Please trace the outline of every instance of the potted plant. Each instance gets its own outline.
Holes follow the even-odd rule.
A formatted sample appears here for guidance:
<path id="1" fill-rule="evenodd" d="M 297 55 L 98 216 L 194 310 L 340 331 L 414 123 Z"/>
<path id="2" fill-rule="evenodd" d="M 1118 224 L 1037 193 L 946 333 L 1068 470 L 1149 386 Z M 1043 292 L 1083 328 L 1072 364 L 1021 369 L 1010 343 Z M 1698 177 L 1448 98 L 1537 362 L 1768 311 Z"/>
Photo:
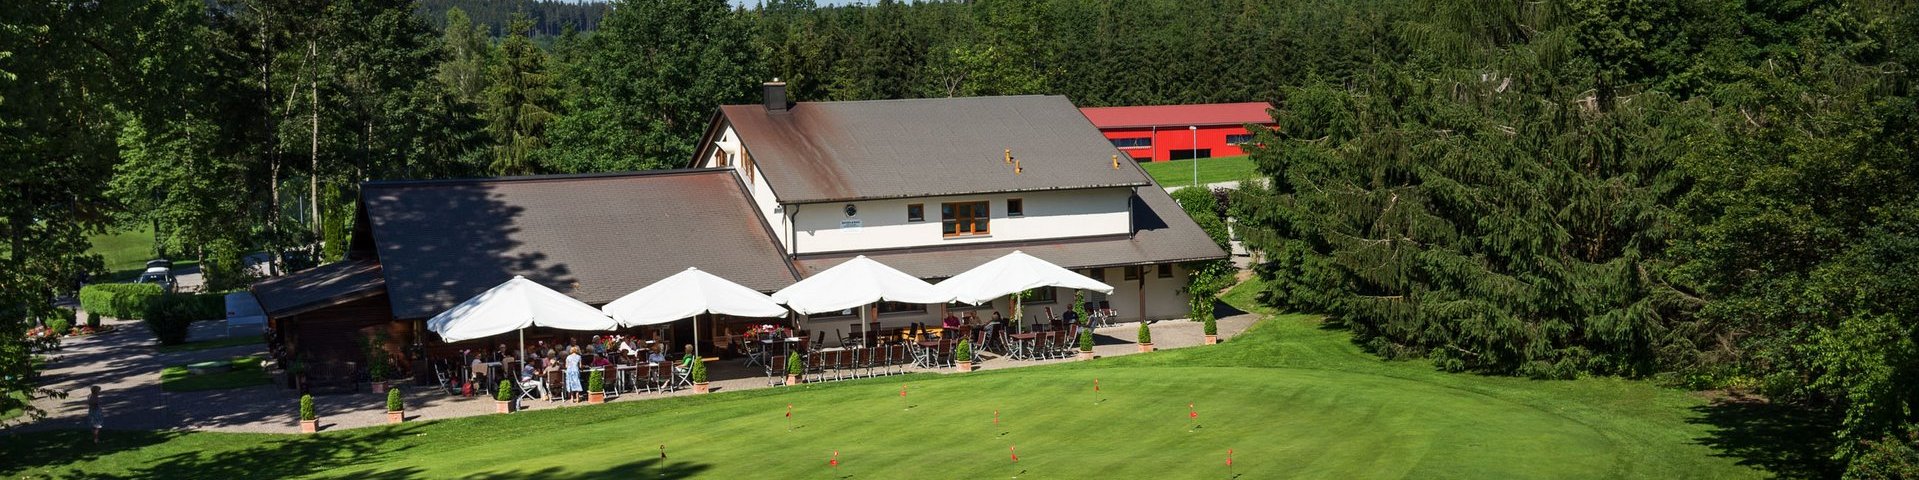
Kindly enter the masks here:
<path id="1" fill-rule="evenodd" d="M 301 397 L 299 403 L 299 409 L 300 427 L 302 433 L 313 433 L 317 432 L 317 416 L 312 397 L 309 393 Z"/>
<path id="2" fill-rule="evenodd" d="M 510 413 L 512 410 L 512 382 L 508 380 L 501 380 L 494 394 L 496 406 L 496 412 L 501 414 Z"/>
<path id="3" fill-rule="evenodd" d="M 399 388 L 392 388 L 387 390 L 386 404 L 388 423 L 393 424 L 402 423 L 404 419 L 404 405 Z"/>
<path id="4" fill-rule="evenodd" d="M 1142 320 L 1140 323 L 1138 333 L 1138 347 L 1141 353 L 1153 351 L 1153 346 L 1150 328 L 1147 322 Z"/>
<path id="5" fill-rule="evenodd" d="M 956 368 L 958 372 L 969 372 L 973 370 L 972 365 L 972 349 L 968 340 L 962 339 L 955 348 Z"/>
<path id="6" fill-rule="evenodd" d="M 786 385 L 797 385 L 801 383 L 801 375 L 804 371 L 804 364 L 798 352 L 791 352 L 788 357 L 786 363 Z"/>
<path id="7" fill-rule="evenodd" d="M 605 402 L 604 383 L 604 370 L 594 370 L 590 372 L 587 385 L 588 399 L 590 404 L 601 404 Z"/>
<path id="8" fill-rule="evenodd" d="M 1210 315 L 1206 315 L 1203 321 L 1204 344 L 1209 345 L 1213 345 L 1217 343 L 1217 328 L 1216 319 Z"/>
<path id="9" fill-rule="evenodd" d="M 1080 331 L 1078 360 L 1090 360 L 1094 358 L 1093 352 L 1094 342 L 1092 329 L 1083 327 Z"/>
<path id="10" fill-rule="evenodd" d="M 708 393 L 709 389 L 707 381 L 707 372 L 703 361 L 695 359 L 689 369 L 688 376 L 694 387 L 694 392 L 700 394 Z"/>
<path id="11" fill-rule="evenodd" d="M 387 389 L 388 385 L 386 381 L 390 373 L 391 367 L 385 347 L 386 335 L 376 335 L 368 337 L 364 347 L 367 360 L 367 367 L 371 390 L 375 393 L 384 393 Z"/>

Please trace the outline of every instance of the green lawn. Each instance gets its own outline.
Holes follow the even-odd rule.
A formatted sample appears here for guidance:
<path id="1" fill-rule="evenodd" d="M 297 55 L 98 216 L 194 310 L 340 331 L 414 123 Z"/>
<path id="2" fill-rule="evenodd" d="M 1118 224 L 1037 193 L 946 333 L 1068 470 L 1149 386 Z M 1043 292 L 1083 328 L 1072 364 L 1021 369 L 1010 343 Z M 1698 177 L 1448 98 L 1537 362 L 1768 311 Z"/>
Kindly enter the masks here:
<path id="1" fill-rule="evenodd" d="M 1244 156 L 1199 159 L 1199 181 L 1203 184 L 1242 180 L 1255 174 L 1255 169 L 1251 160 Z M 1187 186 L 1193 184 L 1193 160 L 1176 160 L 1164 162 L 1150 162 L 1140 164 L 1162 187 L 1175 186 Z"/>
<path id="2" fill-rule="evenodd" d="M 248 356 L 229 359 L 230 370 L 195 375 L 190 372 L 186 365 L 168 366 L 162 370 L 160 385 L 163 391 L 182 392 L 229 389 L 268 384 L 271 380 L 260 366 L 261 357 Z"/>
<path id="3" fill-rule="evenodd" d="M 1703 421 L 1705 401 L 1696 395 L 1639 382 L 1606 378 L 1544 381 L 1435 372 L 1423 362 L 1384 362 L 1353 347 L 1346 332 L 1321 328 L 1315 316 L 1275 315 L 1227 344 L 1052 366 L 951 375 L 919 375 L 465 418 L 315 434 L 111 433 L 104 447 L 85 446 L 77 430 L 24 434 L 0 443 L 0 475 L 124 477 L 503 478 L 747 478 L 1230 478 L 1224 462 L 1229 448 L 1236 452 L 1233 473 L 1248 478 L 1748 478 L 1767 473 L 1741 463 L 1765 454 L 1712 445 L 1735 445 L 1720 428 Z M 1243 308 L 1250 297 L 1243 288 L 1228 297 Z M 842 463 L 836 472 L 827 463 L 836 450 Z M 1201 415 L 1195 430 L 1187 404 Z M 783 413 L 790 404 L 792 429 Z M 1021 461 L 1009 461 L 1014 445 Z"/>
<path id="4" fill-rule="evenodd" d="M 157 351 L 163 353 L 169 353 L 204 350 L 244 345 L 262 344 L 264 341 L 262 337 L 251 335 L 243 335 L 239 336 L 218 338 L 209 340 L 194 341 L 175 345 L 161 345 L 157 347 Z"/>
<path id="5" fill-rule="evenodd" d="M 129 279 L 144 269 L 145 262 L 154 258 L 153 249 L 154 236 L 151 230 L 145 229 L 114 232 L 90 237 L 91 246 L 89 253 L 101 254 L 105 261 L 105 268 L 117 278 L 125 274 Z"/>

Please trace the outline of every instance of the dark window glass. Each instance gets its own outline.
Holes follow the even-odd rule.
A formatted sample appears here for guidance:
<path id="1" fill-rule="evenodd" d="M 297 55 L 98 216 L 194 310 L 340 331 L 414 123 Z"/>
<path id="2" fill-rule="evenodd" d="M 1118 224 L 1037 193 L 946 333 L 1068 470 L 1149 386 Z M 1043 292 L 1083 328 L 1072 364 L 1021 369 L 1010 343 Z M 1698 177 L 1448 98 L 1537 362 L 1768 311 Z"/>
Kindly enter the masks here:
<path id="1" fill-rule="evenodd" d="M 907 216 L 909 222 L 916 222 L 924 220 L 924 209 L 923 204 L 911 204 L 907 206 Z"/>
<path id="2" fill-rule="evenodd" d="M 1099 268 L 1090 270 L 1090 277 L 1094 279 L 1099 281 L 1104 282 L 1106 278 L 1106 268 Z"/>
<path id="3" fill-rule="evenodd" d="M 1124 275 L 1123 276 L 1124 280 L 1139 280 L 1141 273 L 1141 267 L 1137 266 L 1127 266 L 1123 268 Z"/>
<path id="4" fill-rule="evenodd" d="M 1162 278 L 1171 278 L 1173 275 L 1173 269 L 1171 264 L 1157 264 L 1157 277 Z"/>
<path id="5" fill-rule="evenodd" d="M 1023 216 L 1023 199 L 1018 199 L 1016 198 L 1007 200 L 1007 216 L 1012 217 L 1018 217 Z"/>
<path id="6" fill-rule="evenodd" d="M 1227 143 L 1231 145 L 1239 145 L 1253 142 L 1253 134 L 1234 134 L 1227 136 Z"/>
<path id="7" fill-rule="evenodd" d="M 1112 139 L 1111 141 L 1114 146 L 1120 148 L 1140 148 L 1152 146 L 1152 137 L 1138 137 L 1136 138 L 1124 138 Z"/>

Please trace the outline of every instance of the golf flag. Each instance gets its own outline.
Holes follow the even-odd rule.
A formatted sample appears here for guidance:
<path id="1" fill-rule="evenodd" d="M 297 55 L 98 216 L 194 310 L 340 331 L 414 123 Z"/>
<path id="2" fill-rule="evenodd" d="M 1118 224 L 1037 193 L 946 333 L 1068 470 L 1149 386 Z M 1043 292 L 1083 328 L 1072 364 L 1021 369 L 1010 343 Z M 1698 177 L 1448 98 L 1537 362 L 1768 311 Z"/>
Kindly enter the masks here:
<path id="1" fill-rule="evenodd" d="M 999 423 L 999 411 L 997 408 L 994 412 L 993 423 L 996 425 L 1000 424 Z"/>
<path id="2" fill-rule="evenodd" d="M 667 455 L 663 444 L 661 444 L 659 448 L 660 454 L 660 458 L 663 460 L 667 459 Z"/>
<path id="3" fill-rule="evenodd" d="M 907 385 L 903 384 L 902 383 L 902 387 L 900 391 L 899 396 L 903 398 L 907 397 Z"/>
<path id="4" fill-rule="evenodd" d="M 1226 460 L 1226 466 L 1233 466 L 1233 450 L 1229 448 L 1228 456 Z"/>
<path id="5" fill-rule="evenodd" d="M 1100 387 L 1099 382 L 1097 378 L 1095 378 L 1093 384 L 1095 393 L 1100 391 Z"/>
<path id="6" fill-rule="evenodd" d="M 834 450 L 831 458 L 829 461 L 829 465 L 835 469 L 839 466 L 839 462 L 837 458 L 838 454 L 837 450 Z"/>
<path id="7" fill-rule="evenodd" d="M 1197 420 L 1198 416 L 1196 410 L 1193 403 L 1189 403 L 1189 417 L 1194 420 Z"/>
<path id="8" fill-rule="evenodd" d="M 785 413 L 785 417 L 790 418 L 792 415 L 792 408 L 793 408 L 791 404 L 789 404 Z"/>
<path id="9" fill-rule="evenodd" d="M 1011 462 L 1016 464 L 1019 459 L 1015 449 L 1017 445 L 1009 445 L 1009 450 L 1011 457 Z"/>

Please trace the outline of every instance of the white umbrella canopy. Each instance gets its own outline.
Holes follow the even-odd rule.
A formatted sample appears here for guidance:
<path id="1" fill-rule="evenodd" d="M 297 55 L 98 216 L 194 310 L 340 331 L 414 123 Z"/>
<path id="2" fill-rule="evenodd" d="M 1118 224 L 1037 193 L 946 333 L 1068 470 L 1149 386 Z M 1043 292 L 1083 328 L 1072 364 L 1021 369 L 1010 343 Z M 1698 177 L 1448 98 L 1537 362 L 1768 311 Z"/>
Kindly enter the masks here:
<path id="1" fill-rule="evenodd" d="M 1006 255 L 978 266 L 940 282 L 937 287 L 957 301 L 976 305 L 1004 296 L 1041 287 L 1060 287 L 1083 290 L 1092 290 L 1110 295 L 1115 289 L 1111 286 L 1020 251 L 1015 251 Z"/>
<path id="2" fill-rule="evenodd" d="M 612 330 L 618 325 L 599 310 L 585 303 L 520 276 L 516 277 L 471 298 L 434 317 L 427 322 L 428 329 L 437 333 L 447 342 L 456 342 L 506 333 L 532 326 L 540 326 L 570 330 Z"/>
<path id="3" fill-rule="evenodd" d="M 802 315 L 844 310 L 881 301 L 927 304 L 952 302 L 953 297 L 918 278 L 887 266 L 862 255 L 802 280 L 772 295 L 772 300 L 786 305 Z"/>
<path id="4" fill-rule="evenodd" d="M 660 324 L 708 313 L 745 317 L 784 317 L 788 311 L 768 296 L 752 289 L 695 268 L 689 269 L 660 280 L 606 304 L 601 310 L 625 327 Z"/>

